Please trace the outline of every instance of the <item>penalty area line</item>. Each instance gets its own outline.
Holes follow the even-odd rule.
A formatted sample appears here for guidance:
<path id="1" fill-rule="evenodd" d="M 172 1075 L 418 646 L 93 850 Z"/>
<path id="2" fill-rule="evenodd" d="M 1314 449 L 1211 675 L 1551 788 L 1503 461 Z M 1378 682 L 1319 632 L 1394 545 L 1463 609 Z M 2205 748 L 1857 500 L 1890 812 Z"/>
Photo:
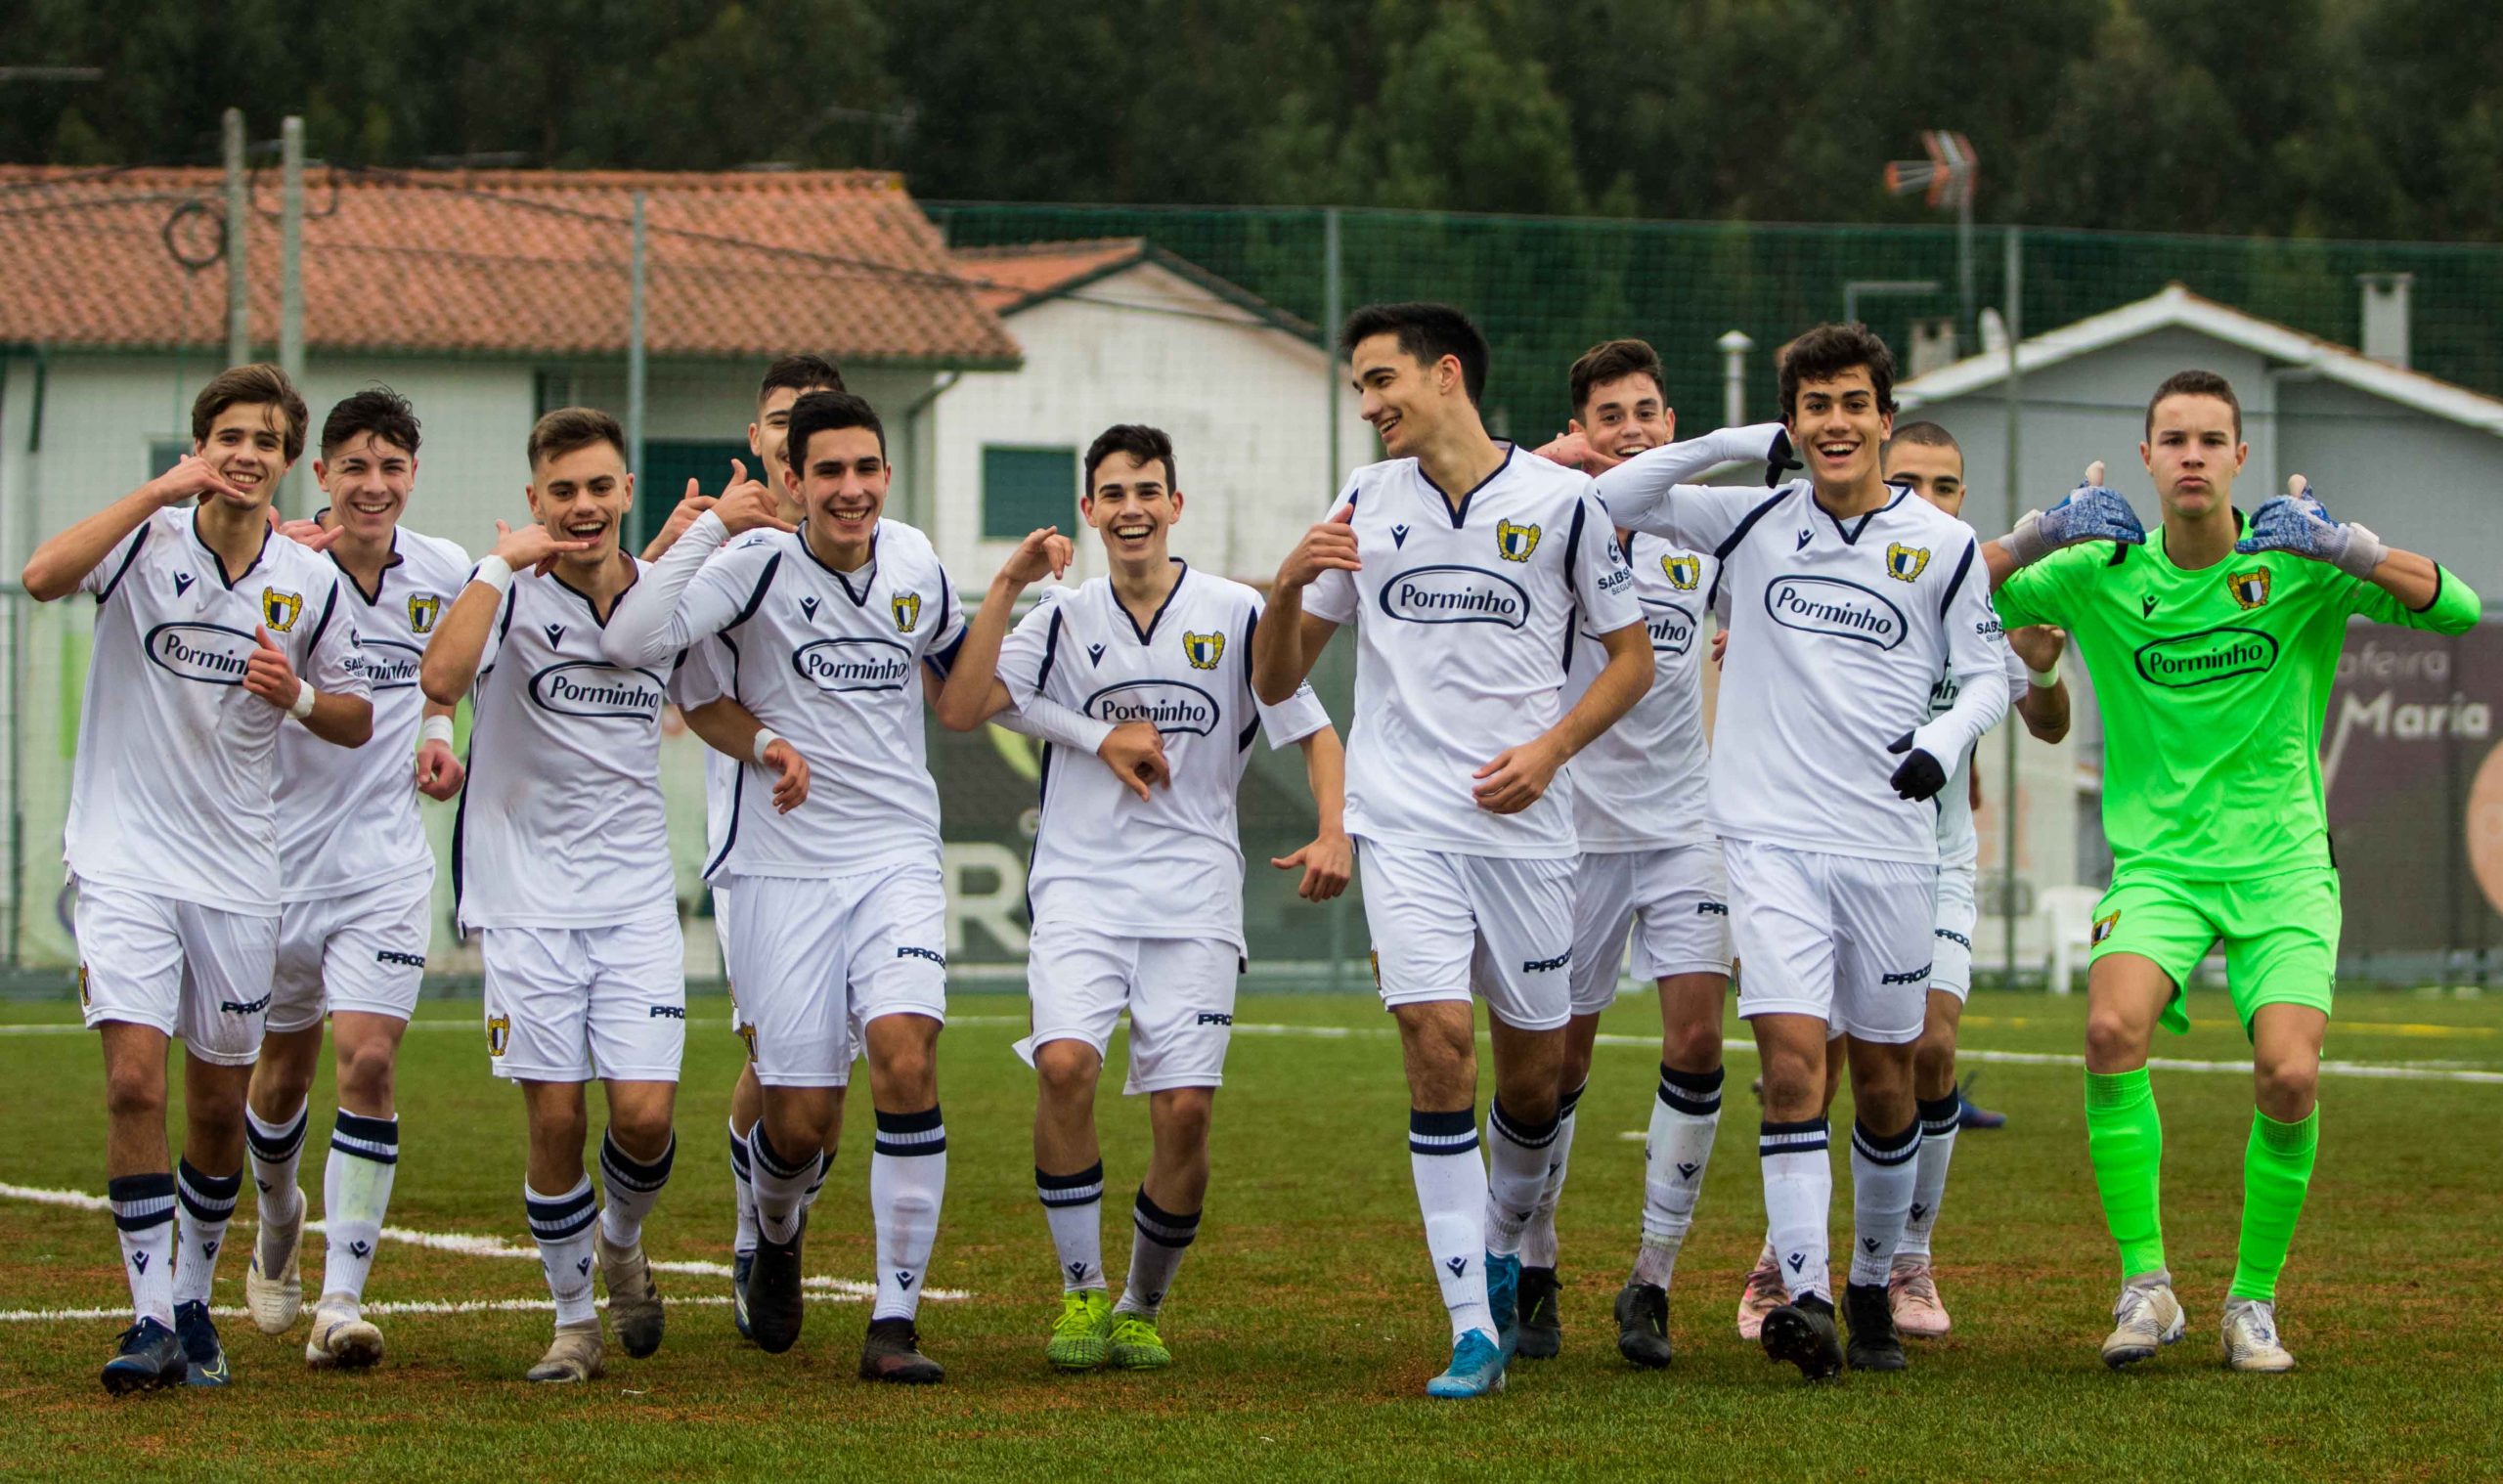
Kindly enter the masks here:
<path id="1" fill-rule="evenodd" d="M 549 1299 L 507 1298 L 504 1299 L 449 1301 L 400 1300 L 362 1304 L 360 1312 L 368 1316 L 443 1316 L 487 1313 L 552 1313 L 555 1304 Z M 114 1307 L 0 1310 L 0 1323 L 56 1323 L 126 1320 L 131 1315 L 127 1305 Z M 668 1307 L 728 1307 L 733 1301 L 728 1295 L 701 1294 L 681 1296 L 663 1295 Z M 863 1292 L 812 1292 L 806 1295 L 809 1301 L 824 1303 L 856 1301 L 875 1291 L 867 1286 L 852 1285 Z M 214 1306 L 210 1311 L 214 1318 L 246 1319 L 249 1311 L 240 1306 Z M 598 1308 L 607 1309 L 607 1299 L 597 1299 Z"/>

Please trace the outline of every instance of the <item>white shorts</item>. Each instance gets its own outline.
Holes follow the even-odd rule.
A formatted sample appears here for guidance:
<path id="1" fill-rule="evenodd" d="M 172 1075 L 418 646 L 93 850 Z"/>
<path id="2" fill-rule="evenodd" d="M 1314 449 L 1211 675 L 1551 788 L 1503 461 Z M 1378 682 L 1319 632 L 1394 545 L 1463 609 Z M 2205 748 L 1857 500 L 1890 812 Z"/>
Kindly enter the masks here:
<path id="1" fill-rule="evenodd" d="M 1102 1054 L 1124 1008 L 1130 1016 L 1130 1053 L 1125 1094 L 1136 1095 L 1173 1088 L 1219 1086 L 1233 1022 L 1238 977 L 1245 963 L 1235 944 L 1217 938 L 1140 938 L 1049 919 L 1034 925 L 1029 951 L 1032 1033 L 1014 1048 L 1032 1066 L 1034 1048 L 1055 1040 L 1081 1040 Z"/>
<path id="2" fill-rule="evenodd" d="M 1967 1000 L 1971 987 L 1972 935 L 1977 919 L 1974 863 L 1940 868 L 1935 897 L 1933 961 L 1929 989 L 1952 994 L 1960 1002 Z"/>
<path id="3" fill-rule="evenodd" d="M 1692 845 L 1614 853 L 1585 853 L 1576 866 L 1571 981 L 1573 1015 L 1596 1015 L 1614 1002 L 1631 935 L 1633 976 L 1646 983 L 1676 975 L 1728 974 L 1730 965 L 1728 888 L 1718 841 Z"/>
<path id="4" fill-rule="evenodd" d="M 749 1044 L 749 1057 L 753 1059 L 752 1026 L 738 1003 L 736 982 L 730 980 L 728 971 L 727 923 L 731 911 L 726 881 L 718 881 L 710 884 L 717 951 L 721 959 L 723 975 L 730 1002 L 730 1029 Z"/>
<path id="5" fill-rule="evenodd" d="M 319 1025 L 327 1011 L 344 1010 L 411 1019 L 419 990 L 431 937 L 430 917 L 434 876 L 431 863 L 425 873 L 340 896 L 283 904 L 268 1030 L 287 1033 Z"/>
<path id="6" fill-rule="evenodd" d="M 279 917 L 243 915 L 143 892 L 78 882 L 73 918 L 82 1016 L 89 1028 L 110 1021 L 147 1026 L 184 1041 L 190 1054 L 213 1066 L 245 1067 L 256 1061 L 271 997 L 270 984 L 279 933 Z"/>
<path id="7" fill-rule="evenodd" d="M 601 928 L 499 927 L 480 930 L 484 974 L 484 1014 L 492 1070 L 501 1077 L 547 1082 L 585 1082 L 593 1079 L 675 1082 L 679 1076 L 684 1040 L 685 998 L 682 938 L 673 909 L 664 908 L 646 919 Z"/>
<path id="8" fill-rule="evenodd" d="M 945 909 L 942 877 L 934 864 L 916 864 L 843 878 L 736 877 L 721 921 L 728 978 L 738 987 L 740 1012 L 758 1081 L 774 1086 L 845 1086 L 861 1044 L 860 1028 L 881 1016 L 906 1012 L 945 1021 Z"/>
<path id="9" fill-rule="evenodd" d="M 1408 849 L 1360 839 L 1356 842 L 1377 986 L 1385 1005 L 1469 1000 L 1473 990 L 1506 1025 L 1528 1031 L 1559 1028 L 1570 1019 L 1574 858 L 1511 858 Z"/>
<path id="10" fill-rule="evenodd" d="M 1742 1018 L 1782 1013 L 1825 1020 L 1831 1032 L 1881 1043 L 1914 1042 L 1923 1028 L 1930 973 L 1934 899 L 1938 871 L 1934 864 L 1872 859 L 1795 850 L 1763 842 L 1729 840 L 1723 844 L 1732 895 L 1734 941 L 1741 968 L 1738 1006 Z"/>

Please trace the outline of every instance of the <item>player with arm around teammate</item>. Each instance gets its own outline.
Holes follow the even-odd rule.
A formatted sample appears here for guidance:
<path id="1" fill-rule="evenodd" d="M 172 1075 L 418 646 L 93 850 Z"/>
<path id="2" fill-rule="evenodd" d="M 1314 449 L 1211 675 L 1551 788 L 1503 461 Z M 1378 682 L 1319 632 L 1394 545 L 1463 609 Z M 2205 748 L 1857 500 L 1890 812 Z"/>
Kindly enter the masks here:
<path id="1" fill-rule="evenodd" d="M 1184 511 L 1171 440 L 1152 426 L 1108 428 L 1086 450 L 1080 512 L 1105 546 L 1110 573 L 1072 589 L 1052 589 L 1002 641 L 1018 595 L 1047 570 L 1039 532 L 1003 568 L 979 611 L 940 704 L 943 720 L 961 730 L 980 724 L 998 703 L 1046 696 L 1102 722 L 1144 720 L 1163 735 L 1171 782 L 1146 791 L 1095 761 L 1046 751 L 1040 822 L 1030 875 L 1032 1034 L 1017 1047 L 1038 1072 L 1034 1178 L 1057 1257 L 1064 1296 L 1045 1358 L 1062 1371 L 1163 1368 L 1172 1359 L 1157 1324 L 1185 1252 L 1198 1236 L 1209 1175 L 1208 1136 L 1245 958 L 1237 794 L 1254 737 L 1301 748 L 1320 817 L 1316 839 L 1276 865 L 1303 870 L 1298 895 L 1318 902 L 1344 890 L 1353 851 L 1341 825 L 1342 751 L 1318 699 L 1303 685 L 1279 707 L 1262 706 L 1251 689 L 1252 640 L 1263 607 L 1253 589 L 1193 569 L 1169 553 L 1169 533 Z M 1148 1098 L 1154 1151 L 1134 1200 L 1132 1255 L 1118 1305 L 1107 1297 L 1100 1224 L 1105 1177 L 1093 1108 L 1106 1048 L 1124 1008 L 1131 1024 L 1127 1093 Z"/>
<path id="2" fill-rule="evenodd" d="M 1450 1367 L 1427 1386 L 1436 1398 L 1475 1397 L 1501 1388 L 1515 1342 L 1521 1237 L 1539 1202 L 1559 1115 L 1563 1029 L 1570 1019 L 1575 837 L 1569 762 L 1648 689 L 1653 660 L 1620 549 L 1585 476 L 1488 436 L 1478 410 L 1489 358 L 1483 334 L 1451 306 L 1408 303 L 1359 309 L 1342 328 L 1339 350 L 1388 458 L 1353 473 L 1329 519 L 1308 531 L 1285 560 L 1254 642 L 1254 692 L 1270 706 L 1289 700 L 1339 627 L 1356 626 L 1356 715 L 1347 746 L 1347 832 L 1357 841 L 1380 991 L 1398 1023 L 1410 1098 L 1410 1166 L 1453 1338 Z M 1472 997 L 1487 998 L 1496 1084 L 1489 1168 L 1478 1157 Z M 1564 703 L 1567 658 L 1577 628 L 1598 635 L 1607 660 L 1577 702 Z"/>
<path id="3" fill-rule="evenodd" d="M 2299 477 L 2245 518 L 2231 495 L 2247 456 L 2238 401 L 2224 376 L 2189 370 L 2164 380 L 2149 403 L 2141 451 L 2164 515 L 2151 535 L 2093 466 L 2081 490 L 1987 548 L 2005 621 L 2066 627 L 2092 678 L 2105 735 L 2103 817 L 2114 859 L 2112 885 L 2094 910 L 2088 982 L 2086 1108 L 2089 1157 L 2124 1279 L 2102 1359 L 2115 1369 L 2146 1360 L 2185 1331 L 2163 1245 L 2158 1194 L 2163 1136 L 2147 1064 L 2155 1027 L 2186 1031 L 2188 978 L 2214 941 L 2221 938 L 2233 1009 L 2254 1048 L 2256 1106 L 2245 1154 L 2244 1202 L 2236 1264 L 2220 1321 L 2223 1362 L 2237 1372 L 2284 1372 L 2295 1365 L 2275 1327 L 2275 1293 L 2317 1157 L 2317 1076 L 2337 967 L 2341 892 L 2327 825 L 2318 745 L 2338 658 L 2352 617 L 2450 634 L 2479 622 L 2478 594 L 2427 556 L 2387 546 L 2365 526 L 2336 522 Z"/>
<path id="4" fill-rule="evenodd" d="M 277 367 L 252 364 L 212 376 L 192 404 L 192 451 L 169 471 L 40 544 L 23 568 L 22 586 L 37 602 L 87 592 L 98 602 L 64 845 L 77 897 L 74 922 L 83 1020 L 102 1035 L 109 1117 L 107 1183 L 135 1313 L 101 1379 L 115 1394 L 175 1384 L 225 1385 L 230 1370 L 208 1310 L 213 1271 L 242 1183 L 247 1087 L 270 1000 L 286 870 L 277 806 L 282 732 L 296 725 L 331 748 L 361 747 L 373 730 L 373 708 L 349 603 L 336 568 L 276 532 L 271 501 L 305 446 L 308 412 Z M 186 1135 L 177 1164 L 165 1137 L 167 1054 L 174 1037 L 185 1041 Z"/>

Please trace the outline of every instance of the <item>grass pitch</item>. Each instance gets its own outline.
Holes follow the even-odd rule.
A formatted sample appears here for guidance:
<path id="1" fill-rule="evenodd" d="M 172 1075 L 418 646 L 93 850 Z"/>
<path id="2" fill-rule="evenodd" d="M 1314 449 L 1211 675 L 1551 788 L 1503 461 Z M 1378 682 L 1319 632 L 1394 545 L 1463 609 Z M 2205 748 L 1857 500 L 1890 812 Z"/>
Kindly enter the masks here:
<path id="1" fill-rule="evenodd" d="M 676 1304 L 664 1349 L 583 1389 L 528 1387 L 517 1378 L 546 1342 L 545 1311 L 386 1316 L 387 1361 L 369 1375 L 308 1375 L 301 1329 L 279 1340 L 223 1319 L 236 1384 L 112 1402 L 94 1379 L 121 1319 L 18 1318 L 34 1310 L 118 1308 L 126 1295 L 107 1216 L 0 1195 L 0 1473 L 22 1478 L 234 1477 L 696 1479 L 775 1476 L 1397 1477 L 1631 1475 L 1664 1478 L 2491 1477 L 2503 1396 L 2491 1336 L 2503 1277 L 2493 1233 L 2503 1209 L 2503 1082 L 2455 1075 L 2503 1073 L 2503 1000 L 2353 992 L 2340 1003 L 2331 1055 L 2383 1069 L 2325 1076 L 2321 1161 L 2281 1297 L 2280 1324 L 2303 1368 L 2287 1377 L 2232 1376 L 2219 1369 L 2217 1322 L 2232 1260 L 2251 1085 L 2245 1072 L 2161 1069 L 2169 1251 L 2191 1325 L 2184 1342 L 2132 1374 L 2107 1374 L 2095 1357 L 2118 1274 L 2086 1168 L 2079 1069 L 2083 999 L 1979 993 L 1967 1019 L 1966 1049 L 2047 1059 L 1966 1065 L 2010 1126 L 1962 1138 L 1935 1247 L 1954 1335 L 1912 1347 L 1912 1370 L 1812 1390 L 1734 1336 L 1731 1311 L 1763 1231 L 1745 1030 L 1733 1019 L 1729 1111 L 1672 1301 L 1673 1369 L 1637 1373 L 1616 1358 L 1608 1307 L 1632 1252 L 1656 1059 L 1656 1011 L 1641 998 L 1613 1010 L 1585 1101 L 1560 1220 L 1565 1353 L 1516 1367 L 1508 1394 L 1476 1404 L 1430 1404 L 1421 1390 L 1448 1348 L 1411 1193 L 1396 1040 L 1371 997 L 1245 995 L 1217 1120 L 1208 1216 L 1164 1315 L 1177 1365 L 1165 1374 L 1058 1376 L 1041 1358 L 1058 1284 L 1031 1176 L 1032 1074 L 1008 1050 L 1024 1024 L 1020 998 L 966 993 L 942 1048 L 951 1180 L 931 1285 L 968 1296 L 924 1306 L 925 1346 L 950 1369 L 944 1387 L 881 1389 L 852 1378 L 865 1305 L 813 1301 L 796 1350 L 773 1358 L 736 1341 L 726 1307 Z M 390 1222 L 525 1246 L 518 1097 L 488 1074 L 472 1003 L 427 1004 L 402 1059 L 403 1156 Z M 0 1183 L 102 1193 L 101 1062 L 85 1034 L 0 1031 Z M 732 1208 L 722 1128 L 739 1049 L 717 997 L 692 1004 L 677 1171 L 646 1235 L 655 1259 L 728 1261 Z M 545 1301 L 537 1262 L 385 1243 L 368 1296 L 373 1303 Z M 810 1237 L 812 1274 L 867 1278 L 866 1107 L 858 1107 Z M 1118 1097 L 1119 1047 L 1101 1107 L 1107 1157 L 1106 1253 L 1118 1274 L 1128 1252 L 1126 1202 L 1144 1162 L 1144 1107 Z M 2159 1053 L 2219 1063 L 2246 1055 L 2219 993 L 2200 992 L 2197 1028 Z M 218 1276 L 217 1303 L 240 1305 L 249 1199 Z M 717 1299 L 725 1280 L 664 1273 L 665 1297 Z M 66 1006 L 0 1005 L 8 1026 L 64 1023 Z M 1848 1173 L 1837 1141 L 1837 1245 L 1848 1243 Z M 309 1139 L 304 1177 L 318 1200 L 323 1140 Z M 328 1127 L 327 1082 L 316 1090 L 316 1136 Z"/>

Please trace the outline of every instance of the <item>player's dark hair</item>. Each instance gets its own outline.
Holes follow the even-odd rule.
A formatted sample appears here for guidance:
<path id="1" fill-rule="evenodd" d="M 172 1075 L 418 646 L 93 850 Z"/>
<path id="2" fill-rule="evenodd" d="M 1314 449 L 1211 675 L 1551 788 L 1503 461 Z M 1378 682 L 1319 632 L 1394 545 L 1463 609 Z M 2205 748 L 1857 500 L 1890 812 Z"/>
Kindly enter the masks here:
<path id="1" fill-rule="evenodd" d="M 1172 443 L 1168 435 L 1160 429 L 1142 424 L 1117 424 L 1100 433 L 1086 450 L 1083 461 L 1083 495 L 1092 496 L 1095 471 L 1104 460 L 1115 453 L 1124 454 L 1140 464 L 1161 460 L 1164 466 L 1165 489 L 1169 493 L 1176 489 L 1177 476 Z"/>
<path id="2" fill-rule="evenodd" d="M 528 438 L 526 450 L 529 464 L 535 472 L 544 462 L 605 441 L 617 450 L 622 460 L 629 457 L 624 431 L 614 416 L 602 411 L 585 407 L 569 407 L 552 411 L 538 418 Z"/>
<path id="3" fill-rule="evenodd" d="M 2207 370 L 2191 369 L 2178 371 L 2167 377 L 2159 386 L 2148 404 L 2143 437 L 2151 439 L 2153 418 L 2156 407 L 2168 398 L 2175 396 L 2199 396 L 2216 398 L 2225 403 L 2232 412 L 2234 435 L 2238 444 L 2242 438 L 2242 415 L 2238 400 L 2228 380 L 2221 374 Z"/>
<path id="4" fill-rule="evenodd" d="M 1934 421 L 1922 420 L 1896 425 L 1892 436 L 1881 447 L 1881 463 L 1899 444 L 1907 444 L 1946 448 L 1956 452 L 1960 459 L 1962 452 L 1959 443 L 1949 431 Z"/>
<path id="5" fill-rule="evenodd" d="M 859 396 L 843 391 L 814 391 L 804 394 L 792 407 L 787 426 L 786 462 L 804 477 L 810 438 L 817 432 L 866 427 L 876 435 L 882 462 L 887 458 L 887 443 L 882 422 L 871 405 Z"/>
<path id="6" fill-rule="evenodd" d="M 1863 323 L 1822 323 L 1786 345 L 1779 358 L 1778 374 L 1779 403 L 1785 422 L 1796 415 L 1796 396 L 1801 382 L 1830 380 L 1854 369 L 1864 369 L 1869 373 L 1879 413 L 1891 415 L 1897 410 L 1892 391 L 1896 365 L 1887 344 Z"/>
<path id="7" fill-rule="evenodd" d="M 409 401 L 386 386 L 377 384 L 360 391 L 334 405 L 325 419 L 319 446 L 326 460 L 336 450 L 359 436 L 370 435 L 414 457 L 417 453 L 421 434 L 420 424 Z"/>
<path id="8" fill-rule="evenodd" d="M 1607 340 L 1588 350 L 1573 364 L 1568 374 L 1572 409 L 1577 415 L 1586 408 L 1595 387 L 1636 375 L 1648 375 L 1666 404 L 1665 374 L 1659 355 L 1648 343 L 1632 337 Z"/>
<path id="9" fill-rule="evenodd" d="M 830 360 L 816 354 L 801 353 L 779 357 L 768 368 L 760 384 L 757 400 L 760 405 L 776 390 L 787 388 L 802 393 L 818 390 L 845 391 L 847 387 L 841 372 Z"/>
<path id="10" fill-rule="evenodd" d="M 1343 361 L 1365 340 L 1381 334 L 1394 334 L 1401 351 L 1429 368 L 1448 355 L 1459 361 L 1468 397 L 1473 405 L 1482 401 L 1491 357 L 1487 338 L 1463 312 L 1446 304 L 1424 302 L 1367 305 L 1349 315 L 1339 335 L 1339 352 Z"/>
<path id="11" fill-rule="evenodd" d="M 256 363 L 231 368 L 211 378 L 197 394 L 190 413 L 194 445 L 203 445 L 214 423 L 223 413 L 236 406 L 262 405 L 276 408 L 280 415 L 284 456 L 290 464 L 298 459 L 304 451 L 310 413 L 302 398 L 282 369 L 270 363 Z"/>

